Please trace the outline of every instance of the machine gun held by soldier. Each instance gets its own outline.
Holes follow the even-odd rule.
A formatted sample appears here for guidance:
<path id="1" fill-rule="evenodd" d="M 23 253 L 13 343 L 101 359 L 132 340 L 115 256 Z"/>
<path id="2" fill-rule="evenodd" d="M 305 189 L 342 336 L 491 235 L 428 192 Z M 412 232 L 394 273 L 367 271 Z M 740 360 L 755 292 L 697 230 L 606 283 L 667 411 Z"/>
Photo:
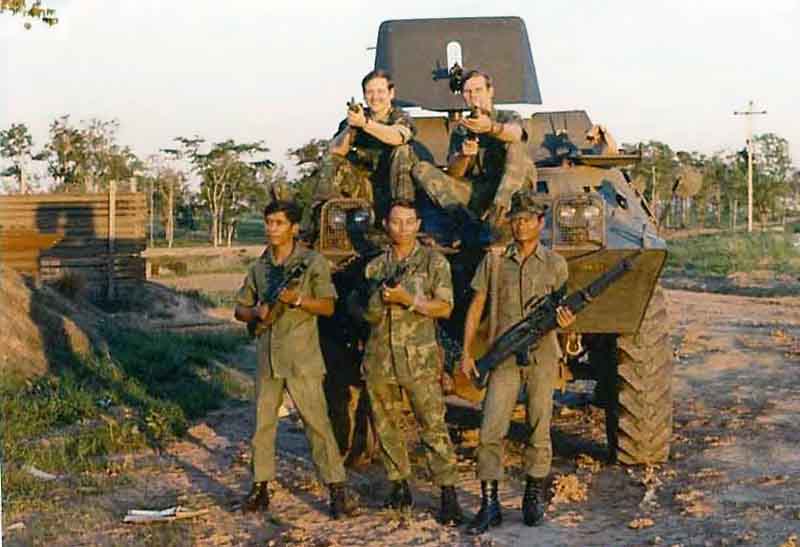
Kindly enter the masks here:
<path id="1" fill-rule="evenodd" d="M 273 315 L 274 307 L 281 293 L 294 281 L 302 276 L 308 268 L 308 263 L 304 260 L 289 267 L 281 266 L 274 267 L 269 270 L 266 281 L 266 289 L 260 298 L 259 304 L 264 304 L 270 306 L 270 316 L 267 321 L 261 321 L 257 320 L 248 322 L 247 327 L 251 337 L 258 334 L 257 330 L 260 325 L 271 323 L 274 319 Z"/>
<path id="2" fill-rule="evenodd" d="M 476 361 L 477 376 L 473 380 L 479 389 L 485 387 L 489 372 L 514 354 L 518 366 L 527 366 L 529 362 L 529 351 L 549 332 L 557 327 L 557 308 L 563 306 L 577 314 L 627 272 L 633 269 L 633 257 L 622 259 L 610 269 L 585 287 L 565 297 L 566 285 L 526 306 L 532 309 L 525 317 L 513 325 L 493 343 L 485 355 Z"/>

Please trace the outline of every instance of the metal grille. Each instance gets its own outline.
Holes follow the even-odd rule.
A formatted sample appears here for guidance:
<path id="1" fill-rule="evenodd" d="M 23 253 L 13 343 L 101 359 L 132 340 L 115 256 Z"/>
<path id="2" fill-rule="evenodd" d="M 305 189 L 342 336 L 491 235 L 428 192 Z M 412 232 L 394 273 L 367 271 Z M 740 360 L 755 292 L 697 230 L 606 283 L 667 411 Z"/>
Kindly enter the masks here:
<path id="1" fill-rule="evenodd" d="M 554 246 L 603 246 L 605 233 L 604 227 L 605 221 L 603 203 L 600 199 L 594 196 L 582 196 L 561 201 L 557 204 L 553 217 L 555 230 Z"/>
<path id="2" fill-rule="evenodd" d="M 320 221 L 319 251 L 323 253 L 349 255 L 357 253 L 354 249 L 347 230 L 347 224 L 348 214 L 356 210 L 371 210 L 369 203 L 363 200 L 338 198 L 327 202 L 321 207 Z"/>

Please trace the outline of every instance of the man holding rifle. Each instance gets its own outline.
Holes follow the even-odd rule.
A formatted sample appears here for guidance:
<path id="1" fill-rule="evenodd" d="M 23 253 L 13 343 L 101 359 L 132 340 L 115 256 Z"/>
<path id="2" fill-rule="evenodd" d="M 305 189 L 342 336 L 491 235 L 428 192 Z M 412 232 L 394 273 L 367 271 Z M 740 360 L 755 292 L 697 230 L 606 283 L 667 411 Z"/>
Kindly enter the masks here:
<path id="1" fill-rule="evenodd" d="M 273 201 L 264 209 L 264 219 L 269 248 L 250 268 L 236 299 L 235 318 L 241 321 L 256 324 L 258 367 L 256 381 L 256 427 L 252 442 L 253 487 L 243 503 L 244 511 L 266 511 L 269 505 L 268 481 L 275 478 L 275 442 L 279 409 L 282 403 L 284 390 L 288 391 L 302 419 L 314 462 L 321 479 L 330 488 L 330 514 L 335 520 L 352 511 L 345 498 L 344 482 L 346 478 L 342 460 L 328 415 L 327 405 L 322 385 L 325 369 L 319 343 L 317 316 L 333 315 L 336 295 L 327 261 L 318 253 L 305 249 L 296 243 L 301 212 L 296 204 L 284 201 Z M 284 284 L 289 271 L 298 276 L 282 290 L 273 303 L 266 295 L 273 293 L 274 283 Z"/>
<path id="2" fill-rule="evenodd" d="M 522 381 L 527 389 L 527 419 L 532 431 L 524 455 L 526 482 L 522 508 L 524 523 L 529 526 L 539 526 L 544 520 L 546 478 L 550 471 L 552 452 L 550 433 L 553 389 L 561 353 L 555 331 L 550 331 L 529 354 L 527 366 L 519 366 L 514 355 L 495 368 L 490 374 L 484 405 L 478 450 L 478 477 L 481 481 L 481 508 L 467 529 L 477 535 L 502 522 L 501 506 L 498 497 L 498 482 L 503 476 L 503 440 L 507 433 Z M 568 279 L 567 264 L 564 258 L 540 244 L 539 237 L 545 221 L 546 206 L 537 202 L 532 191 L 520 190 L 513 194 L 508 215 L 514 241 L 500 252 L 490 251 L 479 266 L 471 284 L 475 292 L 468 310 L 465 325 L 462 371 L 468 376 L 477 376 L 474 356 L 471 352 L 485 306 L 489 304 L 490 339 L 500 335 L 526 315 L 526 304 L 561 288 Z M 564 329 L 574 322 L 576 316 L 568 309 L 560 306 L 557 311 L 557 324 Z"/>
<path id="3" fill-rule="evenodd" d="M 454 486 L 458 478 L 455 454 L 445 422 L 445 407 L 441 384 L 442 364 L 436 336 L 436 319 L 449 317 L 453 307 L 453 291 L 449 264 L 442 254 L 418 243 L 417 238 L 421 222 L 411 201 L 393 201 L 384 225 L 392 244 L 386 252 L 371 261 L 365 271 L 367 282 L 374 287 L 363 316 L 371 326 L 370 336 L 366 344 L 363 367 L 384 465 L 393 486 L 385 504 L 388 508 L 403 509 L 412 507 L 412 498 L 408 482 L 411 470 L 402 424 L 403 390 L 407 395 L 418 424 L 420 438 L 427 451 L 427 458 L 434 482 L 441 487 L 441 510 L 438 518 L 445 524 L 460 524 L 463 518 Z"/>

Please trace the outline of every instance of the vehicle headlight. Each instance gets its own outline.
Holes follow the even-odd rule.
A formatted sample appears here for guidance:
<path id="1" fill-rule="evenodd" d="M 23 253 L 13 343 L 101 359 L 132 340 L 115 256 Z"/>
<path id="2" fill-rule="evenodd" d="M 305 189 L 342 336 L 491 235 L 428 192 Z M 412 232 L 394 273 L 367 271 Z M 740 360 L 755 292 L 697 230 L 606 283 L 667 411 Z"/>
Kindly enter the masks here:
<path id="1" fill-rule="evenodd" d="M 329 218 L 329 224 L 334 228 L 343 228 L 346 224 L 347 218 L 345 212 L 340 210 L 335 210 L 330 213 Z"/>
<path id="2" fill-rule="evenodd" d="M 583 209 L 583 215 L 585 219 L 591 221 L 595 219 L 600 216 L 601 212 L 600 208 L 595 205 L 589 205 Z"/>
<path id="3" fill-rule="evenodd" d="M 361 209 L 356 211 L 353 215 L 353 222 L 360 224 L 364 224 L 369 223 L 371 217 L 369 210 Z"/>
<path id="4" fill-rule="evenodd" d="M 575 216 L 577 211 L 575 207 L 567 205 L 564 205 L 559 208 L 559 219 L 562 221 L 571 221 Z"/>

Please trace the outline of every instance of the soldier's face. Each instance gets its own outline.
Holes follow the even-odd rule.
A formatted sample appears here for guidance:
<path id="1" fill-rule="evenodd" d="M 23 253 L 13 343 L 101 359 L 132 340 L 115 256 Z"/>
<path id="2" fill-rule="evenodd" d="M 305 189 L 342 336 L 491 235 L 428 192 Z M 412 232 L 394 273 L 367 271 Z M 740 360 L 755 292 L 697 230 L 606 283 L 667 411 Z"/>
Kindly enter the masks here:
<path id="1" fill-rule="evenodd" d="M 367 104 L 374 113 L 379 114 L 385 114 L 391 107 L 391 101 L 395 98 L 394 89 L 389 89 L 389 83 L 385 78 L 379 77 L 371 80 L 367 83 L 364 89 L 364 98 Z"/>
<path id="2" fill-rule="evenodd" d="M 510 219 L 513 237 L 516 242 L 523 243 L 533 241 L 538 239 L 545 219 L 534 213 L 520 213 Z"/>
<path id="3" fill-rule="evenodd" d="M 290 222 L 283 210 L 266 216 L 265 219 L 265 229 L 268 242 L 273 246 L 277 247 L 291 243 L 294 238 L 297 234 L 299 230 L 299 226 Z"/>
<path id="4" fill-rule="evenodd" d="M 482 110 L 487 111 L 491 111 L 493 102 L 494 89 L 488 86 L 484 76 L 477 75 L 464 82 L 462 92 L 463 99 L 469 107 L 478 107 Z"/>
<path id="5" fill-rule="evenodd" d="M 415 240 L 422 221 L 418 218 L 414 209 L 398 206 L 391 208 L 388 218 L 384 221 L 384 225 L 392 242 L 396 244 L 408 244 Z"/>

